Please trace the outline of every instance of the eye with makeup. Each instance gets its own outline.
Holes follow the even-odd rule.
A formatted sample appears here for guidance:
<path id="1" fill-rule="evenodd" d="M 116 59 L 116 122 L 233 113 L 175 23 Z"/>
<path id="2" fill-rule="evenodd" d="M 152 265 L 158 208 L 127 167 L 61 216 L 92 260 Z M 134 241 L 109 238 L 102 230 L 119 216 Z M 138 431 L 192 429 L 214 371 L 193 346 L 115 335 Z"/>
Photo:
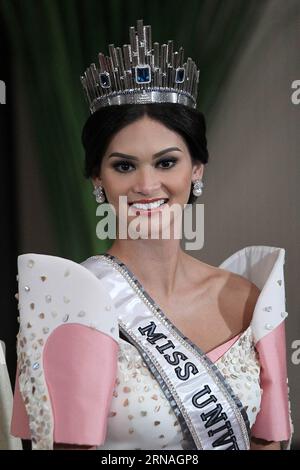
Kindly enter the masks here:
<path id="1" fill-rule="evenodd" d="M 130 162 L 124 159 L 123 159 L 113 163 L 112 166 L 115 170 L 121 173 L 128 173 L 132 171 L 134 171 L 129 169 L 129 167 L 135 168 L 135 165 L 134 165 Z M 160 168 L 161 169 L 166 170 L 170 169 L 174 167 L 178 160 L 178 158 L 174 157 L 168 157 L 160 160 L 156 163 L 156 167 Z M 159 165 L 167 165 L 165 166 L 161 166 L 159 167 Z"/>

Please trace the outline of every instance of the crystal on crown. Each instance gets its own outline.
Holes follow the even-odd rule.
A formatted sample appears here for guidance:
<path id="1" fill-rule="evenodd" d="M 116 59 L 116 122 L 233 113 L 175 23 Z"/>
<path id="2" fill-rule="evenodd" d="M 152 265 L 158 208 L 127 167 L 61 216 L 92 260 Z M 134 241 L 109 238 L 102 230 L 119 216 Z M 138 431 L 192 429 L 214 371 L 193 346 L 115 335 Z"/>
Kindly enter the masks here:
<path id="1" fill-rule="evenodd" d="M 135 69 L 135 79 L 137 84 L 142 83 L 150 83 L 151 81 L 151 69 L 149 65 L 144 65 L 146 66 L 136 66 Z"/>
<path id="2" fill-rule="evenodd" d="M 133 25 L 129 29 L 130 44 L 125 44 L 122 48 L 116 47 L 112 44 L 108 45 L 109 53 L 106 57 L 101 51 L 98 55 L 99 63 L 98 67 L 93 62 L 80 79 L 92 114 L 100 108 L 113 105 L 155 103 L 178 103 L 196 109 L 196 104 L 200 71 L 189 56 L 184 62 L 184 50 L 181 46 L 178 51 L 173 52 L 173 41 L 169 39 L 167 44 L 152 43 L 152 34 L 150 25 L 143 26 L 143 19 L 137 21 L 137 30 Z"/>
<path id="3" fill-rule="evenodd" d="M 109 88 L 111 87 L 111 83 L 109 74 L 106 72 L 104 72 L 99 74 L 100 84 L 103 88 Z"/>

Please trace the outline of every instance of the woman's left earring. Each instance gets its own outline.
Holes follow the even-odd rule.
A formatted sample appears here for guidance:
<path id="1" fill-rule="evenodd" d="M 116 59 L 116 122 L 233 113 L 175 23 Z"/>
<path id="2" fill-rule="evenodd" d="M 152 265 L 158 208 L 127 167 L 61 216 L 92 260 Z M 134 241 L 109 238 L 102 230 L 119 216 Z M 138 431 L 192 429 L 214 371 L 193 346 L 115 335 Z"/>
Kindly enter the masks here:
<path id="1" fill-rule="evenodd" d="M 203 181 L 200 179 L 199 179 L 194 182 L 193 183 L 193 191 L 192 189 L 193 195 L 197 197 L 202 195 L 203 189 L 202 191 L 203 185 Z"/>
<path id="2" fill-rule="evenodd" d="M 95 197 L 97 203 L 103 203 L 105 200 L 106 199 L 105 196 L 102 186 L 98 186 L 94 188 L 93 194 Z"/>

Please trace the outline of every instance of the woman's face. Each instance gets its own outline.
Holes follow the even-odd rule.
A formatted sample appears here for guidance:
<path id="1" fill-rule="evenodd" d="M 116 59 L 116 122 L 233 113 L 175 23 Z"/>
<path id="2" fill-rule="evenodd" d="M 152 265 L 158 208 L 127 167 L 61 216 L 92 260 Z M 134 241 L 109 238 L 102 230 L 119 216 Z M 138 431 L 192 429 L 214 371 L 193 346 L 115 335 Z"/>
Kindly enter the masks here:
<path id="1" fill-rule="evenodd" d="M 131 211 L 140 209 L 140 215 L 155 217 L 162 210 L 148 205 L 152 199 L 164 199 L 169 206 L 176 203 L 183 208 L 189 197 L 192 181 L 202 178 L 203 166 L 199 161 L 198 165 L 193 165 L 187 145 L 180 135 L 166 127 L 161 123 L 146 116 L 125 127 L 114 135 L 102 159 L 99 177 L 92 180 L 95 186 L 101 185 L 105 192 L 108 202 L 115 206 L 117 217 L 119 216 L 119 196 L 126 196 Z M 140 202 L 146 205 L 135 209 L 133 202 Z M 136 217 L 128 215 L 129 220 Z"/>

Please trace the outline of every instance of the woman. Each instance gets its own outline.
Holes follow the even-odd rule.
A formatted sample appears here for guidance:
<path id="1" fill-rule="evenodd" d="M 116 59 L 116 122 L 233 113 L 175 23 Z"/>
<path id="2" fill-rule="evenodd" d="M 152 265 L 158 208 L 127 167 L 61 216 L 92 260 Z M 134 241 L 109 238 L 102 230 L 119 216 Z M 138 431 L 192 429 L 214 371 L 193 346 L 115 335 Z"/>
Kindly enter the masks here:
<path id="1" fill-rule="evenodd" d="M 59 448 L 139 449 L 280 449 L 281 442 L 288 441 L 291 433 L 286 380 L 284 325 L 285 312 L 283 271 L 284 249 L 269 247 L 248 247 L 235 253 L 218 268 L 195 259 L 182 249 L 175 227 L 180 226 L 185 205 L 194 201 L 202 192 L 204 167 L 208 160 L 204 116 L 195 109 L 199 73 L 190 59 L 184 64 L 169 41 L 167 51 L 162 45 L 161 58 L 157 59 L 157 45 L 151 62 L 151 35 L 140 19 L 136 32 L 130 28 L 131 52 L 124 47 L 124 66 L 119 50 L 110 45 L 110 61 L 99 55 L 100 67 L 98 73 L 93 63 L 83 81 L 92 113 L 83 130 L 83 143 L 86 153 L 86 176 L 93 181 L 98 203 L 109 202 L 116 212 L 117 236 L 110 250 L 102 256 L 93 256 L 82 263 L 81 270 L 73 267 L 79 280 L 72 299 L 78 310 L 82 297 L 87 302 L 95 291 L 101 290 L 102 308 L 97 307 L 108 324 L 117 315 L 120 336 L 115 336 L 115 327 L 93 325 L 92 331 L 76 330 L 73 323 L 91 326 L 83 321 L 82 309 L 71 322 L 72 308 L 60 323 L 53 320 L 61 306 L 51 311 L 53 325 L 42 329 L 46 337 L 35 344 L 38 358 L 44 353 L 44 366 L 39 362 L 33 363 L 24 351 L 31 340 L 28 331 L 47 315 L 46 303 L 51 303 L 51 293 L 70 302 L 60 289 L 58 269 L 55 282 L 41 313 L 32 317 L 32 311 L 36 311 L 38 293 L 27 301 L 25 297 L 38 282 L 27 273 L 41 261 L 37 256 L 18 268 L 22 278 L 21 290 L 27 291 L 20 303 L 24 338 L 19 350 L 20 385 L 22 398 L 16 386 L 13 434 L 30 437 L 25 422 L 26 414 L 22 399 L 25 404 L 35 445 L 45 441 L 50 433 Z M 79 344 L 86 363 L 98 359 L 85 379 L 89 386 L 84 389 L 82 368 L 74 369 L 74 356 Z M 38 271 L 44 284 L 51 278 L 41 274 L 53 265 L 68 272 L 67 261 L 55 259 Z M 66 339 L 68 345 L 63 355 L 68 356 L 66 364 L 57 352 Z M 31 368 L 41 369 L 41 377 L 47 378 L 41 386 Z M 61 390 L 68 388 L 77 396 L 69 401 Z M 56 379 L 71 367 L 67 383 Z M 38 407 L 42 397 L 51 404 L 52 409 Z M 45 412 L 56 425 L 56 429 L 41 418 Z M 128 230 L 125 237 L 120 236 L 124 222 Z M 100 418 L 94 410 L 104 410 Z M 82 425 L 75 425 L 74 414 Z M 64 430 L 60 424 L 62 420 L 67 421 Z M 86 333 L 86 343 L 79 343 Z M 94 331 L 105 333 L 94 337 Z M 118 352 L 114 341 L 118 341 Z"/>

